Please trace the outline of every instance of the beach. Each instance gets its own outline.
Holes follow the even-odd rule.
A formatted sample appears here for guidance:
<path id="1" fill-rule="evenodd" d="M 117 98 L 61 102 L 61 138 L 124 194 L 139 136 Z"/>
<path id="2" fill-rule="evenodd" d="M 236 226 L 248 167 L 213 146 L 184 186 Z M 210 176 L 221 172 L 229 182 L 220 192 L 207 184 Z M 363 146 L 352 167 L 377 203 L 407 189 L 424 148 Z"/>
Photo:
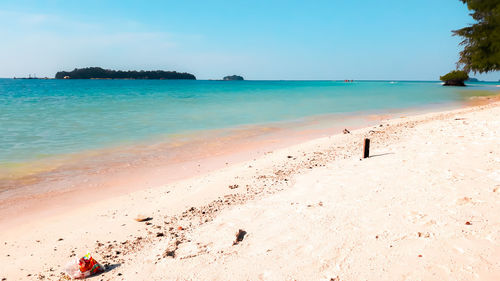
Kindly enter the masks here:
<path id="1" fill-rule="evenodd" d="M 88 194 L 95 194 L 91 201 L 103 200 L 140 190 L 164 185 L 202 175 L 232 165 L 259 158 L 268 152 L 339 133 L 345 128 L 354 129 L 378 124 L 380 120 L 449 109 L 459 108 L 476 96 L 492 96 L 497 92 L 498 84 L 487 82 L 478 82 L 466 88 L 446 87 L 435 81 L 359 81 L 346 83 L 339 81 L 242 81 L 235 83 L 220 81 L 153 80 L 24 80 L 0 79 L 0 195 L 0 228 L 5 229 L 66 211 L 89 202 Z"/>
<path id="2" fill-rule="evenodd" d="M 454 110 L 391 118 L 381 118 L 372 126 L 266 151 L 253 159 L 228 165 L 162 186 L 153 186 L 100 199 L 97 191 L 91 192 L 72 208 L 68 208 L 68 202 L 54 202 L 50 213 L 43 214 L 43 208 L 32 214 L 35 220 L 17 222 L 0 233 L 0 280 L 65 280 L 64 267 L 71 260 L 88 252 L 108 270 L 90 280 L 496 280 L 500 279 L 500 225 L 497 215 L 500 211 L 500 103 L 492 98 L 483 98 L 473 106 Z M 363 138 L 371 139 L 371 158 L 361 159 Z M 151 218 L 138 223 L 137 217 Z"/>
<path id="3" fill-rule="evenodd" d="M 155 1 L 150 2 L 124 1 L 18 1 L 4 0 L 0 5 L 0 19 L 7 28 L 0 30 L 4 42 L 0 48 L 0 281 L 25 280 L 133 280 L 288 280 L 358 281 L 374 280 L 439 281 L 500 280 L 500 44 L 500 0 L 410 1 L 350 1 L 271 1 Z"/>

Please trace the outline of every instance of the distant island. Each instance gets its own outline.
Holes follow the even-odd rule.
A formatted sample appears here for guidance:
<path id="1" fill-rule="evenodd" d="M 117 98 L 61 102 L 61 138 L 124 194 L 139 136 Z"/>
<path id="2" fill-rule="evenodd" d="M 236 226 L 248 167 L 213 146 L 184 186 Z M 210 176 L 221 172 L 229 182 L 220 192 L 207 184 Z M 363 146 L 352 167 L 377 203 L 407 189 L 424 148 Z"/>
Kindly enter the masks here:
<path id="1" fill-rule="evenodd" d="M 58 79 L 161 79 L 159 80 L 168 79 L 175 79 L 196 80 L 196 78 L 193 74 L 187 73 L 181 73 L 174 71 L 164 71 L 160 70 L 152 71 L 120 71 L 105 69 L 98 67 L 89 67 L 78 69 L 76 68 L 72 71 L 61 71 L 56 73 L 55 78 Z"/>
<path id="2" fill-rule="evenodd" d="M 236 80 L 243 80 L 245 79 L 241 76 L 236 75 L 232 75 L 230 76 L 226 76 L 222 79 L 225 81 Z"/>

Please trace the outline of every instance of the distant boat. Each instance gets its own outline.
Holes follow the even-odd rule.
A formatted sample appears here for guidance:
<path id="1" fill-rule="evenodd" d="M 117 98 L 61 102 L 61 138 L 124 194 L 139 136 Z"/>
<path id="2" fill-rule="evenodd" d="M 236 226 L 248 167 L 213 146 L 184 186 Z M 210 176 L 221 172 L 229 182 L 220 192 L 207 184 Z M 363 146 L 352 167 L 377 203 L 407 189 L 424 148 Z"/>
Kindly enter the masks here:
<path id="1" fill-rule="evenodd" d="M 14 77 L 14 79 L 40 79 L 36 77 L 36 74 L 33 74 L 33 77 L 32 74 L 28 74 L 30 75 L 27 77 Z"/>

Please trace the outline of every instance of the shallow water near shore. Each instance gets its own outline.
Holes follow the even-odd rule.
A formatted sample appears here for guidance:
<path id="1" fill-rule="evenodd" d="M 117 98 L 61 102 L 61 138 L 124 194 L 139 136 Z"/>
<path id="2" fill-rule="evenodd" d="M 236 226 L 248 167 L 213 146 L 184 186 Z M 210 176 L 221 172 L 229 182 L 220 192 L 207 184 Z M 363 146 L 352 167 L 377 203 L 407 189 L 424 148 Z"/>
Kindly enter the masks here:
<path id="1" fill-rule="evenodd" d="M 458 106 L 472 96 L 495 94 L 499 89 L 496 83 L 473 83 L 467 88 L 444 87 L 438 82 L 366 81 L 349 83 L 332 81 L 201 81 L 105 80 L 23 80 L 0 79 L 0 191 L 4 198 L 9 196 L 4 191 L 27 186 L 46 192 L 48 182 L 67 188 L 74 185 L 68 180 L 78 175 L 83 181 L 87 175 L 104 174 L 127 167 L 166 165 L 197 160 L 212 156 L 238 152 L 243 149 L 257 151 L 262 143 L 272 143 L 276 146 L 337 132 L 343 127 L 370 125 L 370 115 L 378 116 L 412 109 L 420 110 Z M 284 136 L 295 140 L 284 141 Z"/>

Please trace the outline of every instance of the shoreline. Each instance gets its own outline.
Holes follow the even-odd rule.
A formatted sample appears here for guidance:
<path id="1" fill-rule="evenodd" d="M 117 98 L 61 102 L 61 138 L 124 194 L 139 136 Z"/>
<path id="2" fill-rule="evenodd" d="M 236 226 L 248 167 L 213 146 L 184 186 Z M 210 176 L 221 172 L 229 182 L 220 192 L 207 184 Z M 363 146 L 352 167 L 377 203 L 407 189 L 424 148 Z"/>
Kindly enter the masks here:
<path id="1" fill-rule="evenodd" d="M 160 187 L 150 188 L 90 203 L 88 199 L 99 194 L 92 193 L 85 199 L 89 204 L 69 210 L 59 209 L 60 214 L 51 214 L 28 224 L 22 224 L 3 232 L 0 236 L 5 243 L 1 246 L 2 252 L 9 253 L 9 257 L 1 256 L 0 260 L 1 264 L 11 264 L 6 273 L 8 280 L 29 279 L 42 276 L 55 281 L 72 251 L 79 254 L 89 248 L 99 261 L 110 265 L 121 264 L 124 268 L 119 270 L 131 278 L 135 275 L 124 266 L 137 269 L 130 262 L 138 257 L 143 258 L 146 250 L 157 247 L 167 247 L 173 236 L 177 235 L 180 242 L 189 246 L 188 240 L 198 238 L 198 229 L 204 228 L 237 206 L 247 206 L 247 202 L 258 202 L 276 193 L 285 192 L 291 187 L 297 185 L 297 179 L 314 171 L 337 162 L 358 160 L 361 153 L 360 149 L 362 137 L 369 136 L 373 142 L 373 159 L 380 162 L 388 152 L 387 146 L 399 144 L 401 137 L 411 132 L 415 126 L 421 126 L 442 120 L 449 122 L 463 122 L 460 116 L 488 110 L 497 110 L 500 105 L 498 102 L 485 105 L 480 105 L 449 111 L 378 121 L 380 125 L 354 130 L 349 134 L 332 135 L 315 139 L 267 152 L 253 160 L 246 161 Z M 149 227 L 132 219 L 139 214 L 153 217 L 153 226 Z M 178 254 L 189 262 L 191 252 L 182 246 Z M 111 270 L 102 276 L 107 280 L 121 279 L 115 275 L 117 270 Z M 45 260 L 46 256 L 62 252 L 62 255 Z M 105 257 L 111 249 L 121 253 Z M 168 230 L 172 226 L 182 226 L 182 230 Z M 155 236 L 160 231 L 166 235 L 165 239 Z M 151 272 L 153 281 L 160 277 Z M 233 239 L 234 237 L 221 236 L 221 239 Z M 162 269 L 171 265 L 163 264 Z M 227 187 L 237 185 L 234 189 Z"/>
<path id="2" fill-rule="evenodd" d="M 448 103 L 417 107 L 360 112 L 311 116 L 298 120 L 241 126 L 237 127 L 188 133 L 176 141 L 164 142 L 153 142 L 79 153 L 56 162 L 61 164 L 62 168 L 36 174 L 27 178 L 15 179 L 11 184 L 27 184 L 13 189 L 5 189 L 0 192 L 0 228 L 7 229 L 19 223 L 26 223 L 56 214 L 77 206 L 87 205 L 86 193 L 98 193 L 97 201 L 108 199 L 140 190 L 169 184 L 195 177 L 199 177 L 230 165 L 239 164 L 265 155 L 270 151 L 281 149 L 319 138 L 342 133 L 343 128 L 351 130 L 373 125 L 383 120 L 404 116 L 408 116 L 460 108 L 469 105 L 465 103 Z M 127 158 L 115 160 L 116 155 L 127 154 Z M 161 156 L 173 151 L 174 157 Z"/>

